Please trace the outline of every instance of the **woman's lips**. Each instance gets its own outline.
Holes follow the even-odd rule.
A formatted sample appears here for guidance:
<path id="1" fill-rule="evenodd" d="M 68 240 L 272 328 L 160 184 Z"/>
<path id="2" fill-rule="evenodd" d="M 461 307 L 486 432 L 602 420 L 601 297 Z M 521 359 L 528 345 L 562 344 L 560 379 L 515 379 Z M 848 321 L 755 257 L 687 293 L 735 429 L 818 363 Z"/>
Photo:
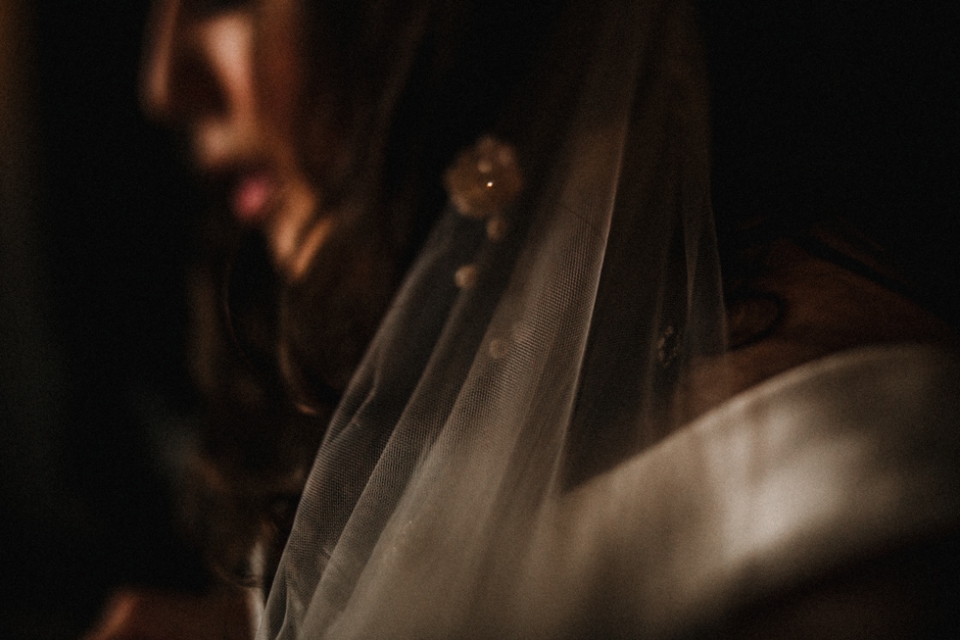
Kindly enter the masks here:
<path id="1" fill-rule="evenodd" d="M 237 181 L 233 189 L 231 203 L 232 210 L 236 218 L 245 224 L 253 224 L 261 222 L 267 217 L 277 189 L 277 180 L 265 170 L 242 175 Z"/>

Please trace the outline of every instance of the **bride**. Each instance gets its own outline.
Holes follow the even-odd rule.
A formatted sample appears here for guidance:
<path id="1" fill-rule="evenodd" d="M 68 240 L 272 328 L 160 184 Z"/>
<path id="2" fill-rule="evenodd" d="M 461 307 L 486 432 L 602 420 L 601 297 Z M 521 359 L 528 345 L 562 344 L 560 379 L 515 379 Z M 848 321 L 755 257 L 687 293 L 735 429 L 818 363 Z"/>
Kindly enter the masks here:
<path id="1" fill-rule="evenodd" d="M 280 442 L 297 426 L 308 442 L 285 468 L 288 478 L 311 464 L 259 625 L 259 638 L 382 637 L 942 637 L 956 632 L 954 549 L 960 506 L 956 332 L 932 310 L 923 285 L 861 228 L 872 194 L 853 179 L 886 163 L 864 139 L 838 143 L 845 114 L 793 113 L 860 89 L 838 59 L 817 69 L 825 78 L 809 87 L 798 80 L 789 39 L 809 47 L 810 61 L 833 51 L 823 12 L 784 9 L 781 24 L 736 22 L 723 9 L 662 0 L 583 2 L 336 2 L 280 0 L 229 3 L 159 0 L 145 64 L 143 97 L 150 113 L 181 128 L 199 173 L 216 185 L 228 223 L 258 239 L 231 253 L 227 327 L 257 384 L 240 388 L 213 348 L 198 350 L 198 379 L 216 407 L 245 406 L 262 397 L 263 425 Z"/>

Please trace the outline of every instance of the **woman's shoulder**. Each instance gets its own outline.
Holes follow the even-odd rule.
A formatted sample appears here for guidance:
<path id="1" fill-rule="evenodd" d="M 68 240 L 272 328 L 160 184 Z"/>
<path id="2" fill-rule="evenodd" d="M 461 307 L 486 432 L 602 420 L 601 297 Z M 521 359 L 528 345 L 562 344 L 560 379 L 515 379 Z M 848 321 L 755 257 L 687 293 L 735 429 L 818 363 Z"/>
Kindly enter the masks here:
<path id="1" fill-rule="evenodd" d="M 741 590 L 749 596 L 732 600 L 719 631 L 712 629 L 709 637 L 872 638 L 940 638 L 960 635 L 960 407 L 960 359 L 948 351 L 916 342 L 860 347 L 839 352 L 795 367 L 735 396 L 689 426 L 693 441 L 708 442 L 716 481 L 728 484 L 730 504 L 740 507 L 719 511 L 727 524 L 738 522 L 743 556 L 723 568 L 730 576 L 745 572 L 767 588 Z M 742 519 L 744 504 L 752 516 Z"/>
<path id="2" fill-rule="evenodd" d="M 857 347 L 805 362 L 741 392 L 682 427 L 666 439 L 568 494 L 558 512 L 558 548 L 570 555 L 587 548 L 591 572 L 611 595 L 610 609 L 621 613 L 623 629 L 648 629 L 669 637 L 780 637 L 803 638 L 939 637 L 943 628 L 955 629 L 956 570 L 960 533 L 960 360 L 942 349 L 914 342 Z"/>
<path id="3" fill-rule="evenodd" d="M 923 345 L 960 358 L 960 334 L 909 293 L 909 285 L 901 282 L 895 273 L 830 234 L 825 239 L 810 235 L 806 241 L 786 238 L 774 241 L 766 248 L 761 266 L 729 295 L 727 320 L 730 349 L 720 356 L 704 357 L 693 363 L 682 388 L 681 402 L 691 419 L 730 398 L 788 372 L 836 355 L 864 348 L 909 344 Z"/>
<path id="4" fill-rule="evenodd" d="M 954 615 L 960 538 L 960 360 L 940 349 L 915 342 L 853 348 L 805 362 L 738 394 L 678 430 L 664 441 L 595 479 L 570 496 L 570 520 L 590 522 L 611 550 L 603 571 L 606 583 L 623 585 L 621 610 L 636 612 L 638 624 L 710 637 L 775 637 L 807 638 L 937 637 L 942 628 L 957 629 Z M 657 575 L 655 585 L 636 576 Z"/>

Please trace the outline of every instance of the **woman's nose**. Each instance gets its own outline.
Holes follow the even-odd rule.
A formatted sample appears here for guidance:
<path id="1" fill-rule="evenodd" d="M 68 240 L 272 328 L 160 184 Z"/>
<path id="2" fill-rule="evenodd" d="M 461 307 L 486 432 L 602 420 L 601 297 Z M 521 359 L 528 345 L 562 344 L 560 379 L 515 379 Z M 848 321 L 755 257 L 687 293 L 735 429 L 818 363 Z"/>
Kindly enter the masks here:
<path id="1" fill-rule="evenodd" d="M 253 105 L 251 57 L 252 33 L 249 16 L 237 11 L 214 12 L 191 7 L 190 0 L 155 0 L 148 30 L 141 75 L 141 98 L 144 109 L 149 116 L 171 124 L 194 125 L 203 119 L 222 119 L 250 109 Z"/>
<path id="2" fill-rule="evenodd" d="M 162 121 L 167 121 L 173 119 L 174 105 L 174 96 L 172 78 L 175 52 L 180 46 L 179 21 L 181 9 L 179 0 L 154 0 L 148 25 L 141 69 L 140 92 L 141 102 L 145 111 L 149 116 Z"/>

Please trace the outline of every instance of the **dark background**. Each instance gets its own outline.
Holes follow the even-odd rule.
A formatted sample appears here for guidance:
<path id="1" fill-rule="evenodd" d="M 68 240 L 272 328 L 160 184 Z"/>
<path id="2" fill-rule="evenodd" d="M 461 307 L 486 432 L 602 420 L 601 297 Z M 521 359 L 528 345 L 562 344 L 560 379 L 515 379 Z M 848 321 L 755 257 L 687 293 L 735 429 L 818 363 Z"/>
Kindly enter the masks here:
<path id="1" fill-rule="evenodd" d="M 952 0 L 836 0 L 825 2 L 802 0 L 698 0 L 713 81 L 714 167 L 714 206 L 720 226 L 739 220 L 767 217 L 786 227 L 800 228 L 819 217 L 842 216 L 881 243 L 911 282 L 921 302 L 960 327 L 960 246 L 960 14 L 960 4 Z"/>
<path id="2" fill-rule="evenodd" d="M 138 66 L 148 2 L 127 0 L 26 2 L 32 24 L 35 146 L 38 153 L 30 251 L 36 259 L 35 282 L 1 283 L 37 300 L 34 316 L 27 323 L 0 325 L 4 339 L 15 343 L 31 331 L 37 366 L 0 380 L 3 437 L 0 461 L 5 468 L 1 519 L 0 637 L 73 637 L 91 621 L 107 592 L 121 583 L 187 589 L 203 587 L 199 562 L 174 532 L 169 469 L 162 464 L 163 443 L 180 431 L 191 406 L 182 363 L 185 315 L 184 278 L 192 227 L 200 205 L 167 134 L 141 117 L 136 94 Z"/>
<path id="3" fill-rule="evenodd" d="M 172 438 L 191 413 L 182 360 L 185 316 L 184 279 L 194 223 L 202 206 L 165 131 L 141 118 L 136 95 L 137 70 L 148 2 L 132 0 L 46 0 L 31 3 L 35 59 L 37 148 L 39 155 L 35 227 L 38 279 L 24 288 L 39 301 L 36 348 L 44 365 L 1 380 L 3 493 L 0 517 L 0 637 L 72 637 L 91 620 L 108 590 L 123 583 L 197 590 L 203 586 L 199 561 L 173 530 L 170 477 L 157 457 L 165 438 Z M 953 320 L 960 318 L 958 252 L 960 237 L 960 95 L 957 2 L 706 2 L 701 3 L 713 77 L 722 88 L 716 93 L 716 209 L 721 217 L 762 215 L 803 216 L 812 211 L 844 213 L 888 245 L 923 285 L 932 303 Z M 7 342 L 20 340 L 24 328 L 0 317 L 0 333 Z M 0 274 L 0 283 L 12 290 L 10 275 Z"/>

